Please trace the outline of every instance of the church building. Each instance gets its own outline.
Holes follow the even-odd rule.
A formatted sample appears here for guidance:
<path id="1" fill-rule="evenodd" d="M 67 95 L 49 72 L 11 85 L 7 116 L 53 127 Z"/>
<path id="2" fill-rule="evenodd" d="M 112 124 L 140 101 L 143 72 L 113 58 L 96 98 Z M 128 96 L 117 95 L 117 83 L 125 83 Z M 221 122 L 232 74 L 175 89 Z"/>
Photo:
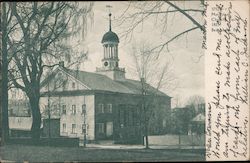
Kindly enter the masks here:
<path id="1" fill-rule="evenodd" d="M 79 70 L 67 69 L 62 61 L 59 65 L 41 84 L 41 90 L 40 107 L 43 119 L 51 118 L 60 120 L 60 136 L 71 137 L 77 137 L 82 138 L 85 136 L 88 141 L 94 141 L 109 140 L 115 143 L 133 143 L 140 142 L 143 138 L 143 133 L 142 101 L 143 97 L 142 92 L 142 82 L 125 78 L 125 68 L 119 67 L 119 57 L 118 53 L 119 37 L 111 30 L 111 14 L 109 14 L 109 31 L 105 33 L 101 41 L 103 48 L 102 67 L 96 68 L 96 72 L 88 72 Z M 153 109 L 149 131 L 150 133 L 159 134 L 164 126 L 163 122 L 165 111 L 171 108 L 171 97 L 151 86 L 147 83 L 147 89 L 146 100 Z"/>

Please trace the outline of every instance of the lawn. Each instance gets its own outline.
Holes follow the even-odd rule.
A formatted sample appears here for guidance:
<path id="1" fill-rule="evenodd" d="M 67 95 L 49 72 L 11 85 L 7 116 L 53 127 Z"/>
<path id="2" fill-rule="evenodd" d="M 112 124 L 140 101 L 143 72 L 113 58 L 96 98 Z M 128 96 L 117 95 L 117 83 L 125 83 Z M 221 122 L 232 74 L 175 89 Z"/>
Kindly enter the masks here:
<path id="1" fill-rule="evenodd" d="M 175 160 L 180 161 L 187 160 L 198 161 L 204 160 L 204 155 L 198 151 L 194 152 L 182 150 L 182 151 L 175 150 L 159 149 L 151 149 L 147 150 L 143 149 L 99 149 L 91 148 L 69 147 L 50 147 L 46 146 L 42 147 L 37 146 L 15 145 L 8 145 L 0 147 L 0 153 L 2 161 L 3 160 L 17 161 L 44 162 L 52 162 L 79 161 L 124 161 L 171 161 Z"/>

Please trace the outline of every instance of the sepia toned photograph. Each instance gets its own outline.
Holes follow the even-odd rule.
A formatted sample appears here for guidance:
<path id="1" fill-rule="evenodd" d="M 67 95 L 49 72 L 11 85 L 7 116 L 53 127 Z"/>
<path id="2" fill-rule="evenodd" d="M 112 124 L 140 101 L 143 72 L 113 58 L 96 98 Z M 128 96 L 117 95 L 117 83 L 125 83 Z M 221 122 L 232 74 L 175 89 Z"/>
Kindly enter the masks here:
<path id="1" fill-rule="evenodd" d="M 206 4 L 203 0 L 198 1 L 115 1 L 57 2 L 1 2 L 1 139 L 0 154 L 1 162 L 9 161 L 18 162 L 118 162 L 131 161 L 135 162 L 150 161 L 205 161 L 206 157 L 205 142 L 205 124 L 206 118 L 205 89 L 205 51 L 207 47 L 204 33 L 206 33 L 204 17 Z"/>

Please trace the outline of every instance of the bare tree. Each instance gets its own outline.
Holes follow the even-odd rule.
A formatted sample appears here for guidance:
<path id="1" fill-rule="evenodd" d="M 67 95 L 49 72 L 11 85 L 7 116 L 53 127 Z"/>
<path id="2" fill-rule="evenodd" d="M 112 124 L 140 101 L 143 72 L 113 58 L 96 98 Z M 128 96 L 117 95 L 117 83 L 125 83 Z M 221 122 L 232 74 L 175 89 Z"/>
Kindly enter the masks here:
<path id="1" fill-rule="evenodd" d="M 72 36 L 80 33 L 80 29 L 84 29 L 83 36 L 86 31 L 87 17 L 92 10 L 93 3 L 89 2 L 83 3 L 80 5 L 76 2 L 11 2 L 6 3 L 8 16 L 9 20 L 3 25 L 7 28 L 7 35 L 4 40 L 7 44 L 8 61 L 9 65 L 9 73 L 8 73 L 10 82 L 17 88 L 22 90 L 27 96 L 30 103 L 33 120 L 31 131 L 33 139 L 39 139 L 40 135 L 41 115 L 39 105 L 41 80 L 47 68 L 53 67 L 58 64 L 58 60 L 65 60 L 69 63 L 74 63 L 74 59 L 78 62 L 84 59 L 87 53 L 85 52 L 77 54 L 72 52 L 72 47 L 66 42 Z"/>
<path id="2" fill-rule="evenodd" d="M 199 95 L 194 95 L 190 97 L 188 98 L 190 99 L 188 99 L 186 104 L 189 105 L 196 105 L 205 103 L 205 101 L 204 97 L 203 97 Z"/>
<path id="3" fill-rule="evenodd" d="M 1 73 L 2 71 L 1 78 L 2 76 L 1 82 L 1 86 L 2 90 L 1 91 L 3 96 L 1 98 L 1 123 L 2 134 L 1 132 L 2 139 L 2 143 L 5 143 L 9 138 L 9 131 L 8 112 L 8 69 L 8 57 L 7 50 L 8 52 L 7 45 L 7 40 L 6 42 L 8 35 L 7 28 L 6 24 L 8 23 L 7 8 L 5 3 L 1 3 L 1 11 L 0 9 L 1 15 L 1 50 L 2 54 L 1 59 Z"/>
<path id="4" fill-rule="evenodd" d="M 173 108 L 177 107 L 181 107 L 182 105 L 182 103 L 180 99 L 181 99 L 180 95 L 176 95 L 173 100 L 172 102 L 173 102 L 172 108 L 173 106 Z"/>
<path id="5" fill-rule="evenodd" d="M 197 113 L 198 109 L 198 106 L 202 104 L 205 104 L 205 100 L 203 96 L 198 95 L 194 95 L 190 97 L 189 98 L 186 103 L 186 105 L 188 105 L 190 107 L 194 108 Z M 203 111 L 205 111 L 204 109 Z"/>
<path id="6" fill-rule="evenodd" d="M 145 148 L 148 149 L 149 147 L 148 137 L 150 121 L 153 115 L 157 114 L 159 110 L 156 108 L 160 107 L 156 104 L 157 102 L 157 97 L 159 97 L 159 91 L 165 88 L 169 90 L 177 87 L 176 80 L 177 82 L 177 78 L 173 75 L 170 63 L 164 63 L 164 65 L 159 66 L 160 64 L 159 60 L 155 59 L 154 54 L 150 49 L 150 45 L 144 42 L 138 45 L 134 44 L 133 45 L 131 53 L 133 57 L 134 64 L 136 68 L 135 72 L 136 72 L 137 77 L 140 81 L 141 85 L 141 95 L 142 99 L 140 104 L 142 112 L 140 120 L 143 128 L 143 132 L 145 137 Z"/>
<path id="7" fill-rule="evenodd" d="M 122 32 L 121 36 L 125 37 L 125 39 L 131 39 L 134 33 L 135 29 L 139 28 L 143 29 L 144 24 L 149 21 L 155 20 L 153 23 L 161 30 L 162 36 L 165 36 L 166 38 L 164 41 L 153 47 L 150 49 L 156 51 L 158 56 L 164 49 L 168 49 L 168 45 L 179 38 L 186 35 L 190 32 L 195 30 L 199 30 L 203 33 L 205 30 L 202 19 L 197 18 L 197 14 L 201 15 L 204 14 L 204 4 L 203 0 L 200 1 L 200 8 L 185 8 L 185 2 L 177 1 L 179 2 L 164 0 L 162 1 L 146 1 L 142 2 L 134 1 L 127 2 L 127 7 L 124 11 L 118 19 L 117 17 L 117 23 L 119 27 L 124 27 L 124 31 Z M 169 39 L 167 34 L 169 22 L 173 21 L 173 20 L 177 14 L 181 15 L 189 21 L 191 22 L 192 26 L 187 25 L 185 29 L 178 33 L 174 33 Z"/>

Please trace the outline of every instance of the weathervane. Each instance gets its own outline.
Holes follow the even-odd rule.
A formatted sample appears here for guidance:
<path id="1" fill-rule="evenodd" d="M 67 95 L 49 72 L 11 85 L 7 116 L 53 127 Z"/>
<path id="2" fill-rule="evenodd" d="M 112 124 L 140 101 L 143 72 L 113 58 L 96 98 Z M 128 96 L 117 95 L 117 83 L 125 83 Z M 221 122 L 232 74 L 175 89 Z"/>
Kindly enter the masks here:
<path id="1" fill-rule="evenodd" d="M 109 31 L 111 31 L 111 14 L 112 16 L 111 11 L 112 6 L 110 5 L 106 5 L 106 9 L 107 7 L 109 11 Z"/>

